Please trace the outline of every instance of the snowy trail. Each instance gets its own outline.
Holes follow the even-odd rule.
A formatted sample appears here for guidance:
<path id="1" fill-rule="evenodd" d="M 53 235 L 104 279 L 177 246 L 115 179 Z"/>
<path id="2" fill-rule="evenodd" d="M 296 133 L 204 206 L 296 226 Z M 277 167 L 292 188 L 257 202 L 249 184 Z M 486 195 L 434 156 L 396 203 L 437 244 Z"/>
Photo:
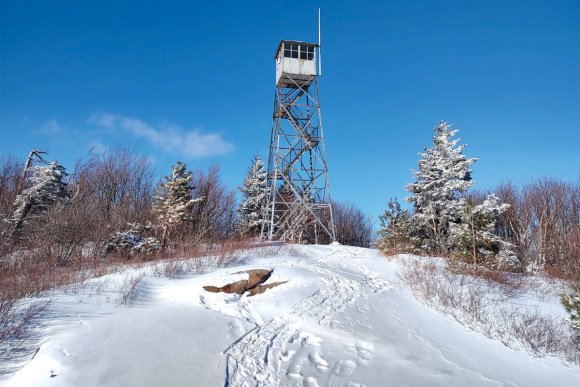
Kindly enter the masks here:
<path id="1" fill-rule="evenodd" d="M 373 250 L 343 246 L 296 246 L 291 255 L 257 256 L 242 266 L 217 269 L 212 272 L 176 280 L 149 275 L 139 284 L 137 301 L 129 307 L 114 303 L 115 289 L 124 282 L 125 272 L 106 277 L 112 289 L 62 296 L 53 306 L 67 328 L 57 335 L 47 334 L 32 360 L 11 377 L 0 381 L 0 386 L 17 387 L 137 386 L 142 387 L 172 386 L 283 387 L 366 387 L 376 386 L 491 387 L 578 387 L 580 378 L 580 367 L 563 364 L 556 358 L 535 359 L 523 352 L 517 352 L 466 328 L 455 321 L 419 303 L 405 287 L 396 282 L 396 274 L 400 267 L 397 262 L 388 262 Z M 274 270 L 268 281 L 285 283 L 255 296 L 206 292 L 204 285 L 220 286 L 241 279 L 240 271 L 257 268 Z"/>
<path id="2" fill-rule="evenodd" d="M 290 313 L 275 318 L 249 332 L 225 351 L 227 358 L 227 387 L 242 387 L 259 386 L 264 387 L 279 386 L 283 362 L 289 362 L 287 375 L 298 377 L 299 364 L 303 359 L 301 348 L 307 346 L 316 346 L 316 338 L 304 333 L 298 332 L 302 321 L 313 317 L 318 319 L 318 324 L 324 326 L 331 325 L 330 315 L 343 311 L 349 304 L 356 303 L 357 309 L 364 310 L 369 307 L 363 298 L 366 294 L 383 292 L 389 288 L 388 283 L 380 279 L 378 274 L 364 268 L 350 265 L 348 269 L 331 262 L 343 257 L 352 257 L 357 253 L 344 248 L 332 250 L 328 255 L 319 258 L 295 259 L 280 262 L 279 265 L 297 267 L 311 271 L 324 283 L 316 292 L 295 305 Z M 315 363 L 320 371 L 325 372 L 328 364 L 315 354 L 310 356 L 310 361 Z M 331 371 L 341 376 L 354 366 L 346 363 L 341 367 L 336 367 Z M 300 348 L 295 351 L 287 351 L 287 344 L 299 343 Z M 304 381 L 314 387 L 316 382 L 311 378 Z M 353 267 L 357 269 L 358 273 L 350 271 Z"/>

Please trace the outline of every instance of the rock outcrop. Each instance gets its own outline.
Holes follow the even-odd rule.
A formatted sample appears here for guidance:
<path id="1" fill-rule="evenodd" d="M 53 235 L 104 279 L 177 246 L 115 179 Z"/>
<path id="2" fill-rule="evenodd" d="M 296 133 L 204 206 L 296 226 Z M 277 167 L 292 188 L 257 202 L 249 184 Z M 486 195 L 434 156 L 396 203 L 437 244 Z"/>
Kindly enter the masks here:
<path id="1" fill-rule="evenodd" d="M 249 296 L 251 296 L 262 293 L 267 289 L 269 289 L 284 283 L 286 282 L 278 282 L 265 285 L 260 285 L 270 278 L 272 271 L 265 269 L 254 269 L 245 271 L 248 275 L 248 279 L 231 283 L 219 288 L 214 286 L 204 286 L 204 290 L 215 293 L 221 292 L 228 293 L 244 294 L 249 290 Z M 235 274 L 243 273 L 241 271 Z"/>

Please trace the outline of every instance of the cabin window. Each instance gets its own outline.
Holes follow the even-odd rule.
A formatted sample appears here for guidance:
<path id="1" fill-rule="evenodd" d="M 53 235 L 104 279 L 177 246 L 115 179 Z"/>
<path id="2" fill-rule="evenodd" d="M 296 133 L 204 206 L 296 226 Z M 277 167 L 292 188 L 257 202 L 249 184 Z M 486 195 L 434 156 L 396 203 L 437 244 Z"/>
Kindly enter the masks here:
<path id="1" fill-rule="evenodd" d="M 299 45 L 297 44 L 290 44 L 286 43 L 288 44 L 284 44 L 284 57 L 297 58 L 298 58 L 299 54 L 298 49 Z"/>
<path id="2" fill-rule="evenodd" d="M 300 45 L 300 59 L 313 60 L 314 58 L 314 52 L 315 48 L 314 46 L 306 45 Z"/>

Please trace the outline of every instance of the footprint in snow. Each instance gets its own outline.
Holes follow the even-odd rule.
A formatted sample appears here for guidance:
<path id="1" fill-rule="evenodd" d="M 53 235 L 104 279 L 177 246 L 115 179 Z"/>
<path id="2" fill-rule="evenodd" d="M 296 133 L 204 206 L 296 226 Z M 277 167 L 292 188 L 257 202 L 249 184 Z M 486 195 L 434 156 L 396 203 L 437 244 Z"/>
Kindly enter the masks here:
<path id="1" fill-rule="evenodd" d="M 362 299 L 358 299 L 356 302 L 356 308 L 359 313 L 366 314 L 371 309 L 369 304 L 366 300 Z"/>
<path id="2" fill-rule="evenodd" d="M 341 360 L 337 361 L 332 371 L 332 376 L 344 377 L 347 376 L 351 375 L 356 365 L 355 363 L 349 360 Z"/>
<path id="3" fill-rule="evenodd" d="M 339 387 L 341 384 L 341 378 L 351 375 L 356 365 L 353 361 L 347 360 L 338 360 L 335 365 L 331 372 L 331 374 L 328 380 L 326 387 Z"/>
<path id="4" fill-rule="evenodd" d="M 357 341 L 355 347 L 357 352 L 357 356 L 364 360 L 371 361 L 373 360 L 373 347 L 372 343 L 368 342 L 361 341 Z"/>
<path id="5" fill-rule="evenodd" d="M 363 319 L 357 320 L 358 325 L 366 329 L 372 330 L 373 329 L 373 325 L 367 322 L 369 321 L 364 318 Z"/>
<path id="6" fill-rule="evenodd" d="M 349 322 L 348 322 L 345 324 L 338 320 L 331 320 L 330 324 L 329 325 L 331 329 L 341 329 L 347 332 L 353 332 L 353 323 Z"/>
<path id="7" fill-rule="evenodd" d="M 296 351 L 292 350 L 286 350 L 281 353 L 281 358 L 280 356 L 281 361 L 285 362 L 291 360 Z"/>
<path id="8" fill-rule="evenodd" d="M 318 353 L 314 351 L 314 352 L 310 353 L 308 357 L 311 364 L 320 372 L 325 373 L 329 370 L 328 363 L 328 362 L 323 359 Z"/>
<path id="9" fill-rule="evenodd" d="M 315 378 L 311 377 L 306 377 L 305 379 L 304 377 L 303 383 L 305 387 L 319 387 L 319 386 Z"/>

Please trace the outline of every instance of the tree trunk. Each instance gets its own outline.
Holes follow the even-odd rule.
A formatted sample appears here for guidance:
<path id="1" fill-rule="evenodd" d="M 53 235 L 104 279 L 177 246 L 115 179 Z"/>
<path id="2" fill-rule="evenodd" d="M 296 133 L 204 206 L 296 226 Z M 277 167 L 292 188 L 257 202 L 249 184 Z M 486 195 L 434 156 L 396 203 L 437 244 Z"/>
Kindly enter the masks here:
<path id="1" fill-rule="evenodd" d="M 475 233 L 473 215 L 471 218 L 472 233 L 473 243 L 473 248 L 474 264 L 477 265 L 476 245 Z"/>
<path id="2" fill-rule="evenodd" d="M 28 170 L 30 167 L 33 157 L 37 155 L 38 160 L 45 163 L 47 162 L 42 158 L 41 154 L 47 154 L 47 151 L 41 151 L 38 149 L 33 149 L 29 154 L 20 180 L 17 192 L 20 193 L 23 187 L 24 181 L 26 177 Z"/>
<path id="3" fill-rule="evenodd" d="M 162 235 L 161 248 L 164 249 L 166 241 L 166 238 L 168 226 L 167 225 L 163 225 L 163 231 Z"/>

